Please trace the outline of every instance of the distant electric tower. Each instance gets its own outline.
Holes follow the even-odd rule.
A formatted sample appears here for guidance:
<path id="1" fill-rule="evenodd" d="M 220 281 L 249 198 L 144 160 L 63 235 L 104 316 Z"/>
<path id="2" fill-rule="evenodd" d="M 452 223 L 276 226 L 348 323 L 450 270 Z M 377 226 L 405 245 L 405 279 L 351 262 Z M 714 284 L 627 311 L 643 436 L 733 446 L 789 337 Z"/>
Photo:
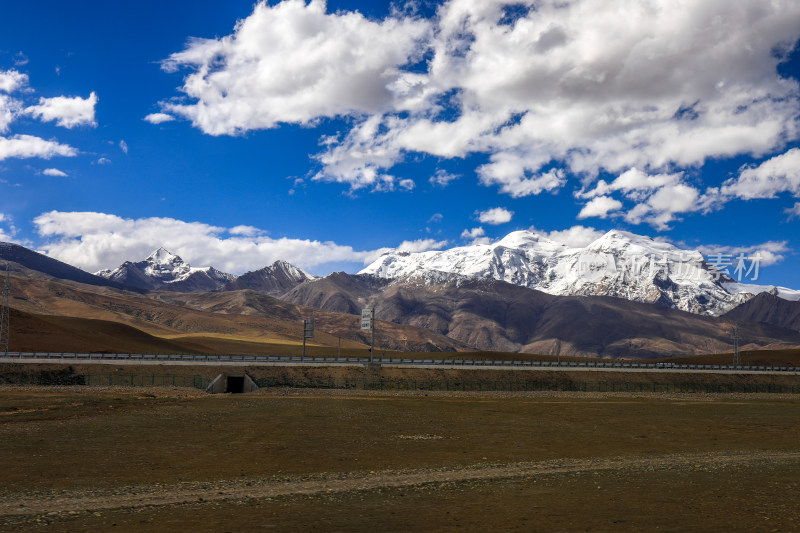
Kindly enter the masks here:
<path id="1" fill-rule="evenodd" d="M 739 343 L 740 339 L 739 334 L 739 327 L 738 322 L 735 322 L 733 329 L 732 336 L 734 347 L 734 357 L 733 362 L 734 366 L 740 366 L 740 360 Z"/>
<path id="2" fill-rule="evenodd" d="M 2 289 L 0 289 L 0 350 L 6 358 L 8 355 L 9 348 L 10 316 L 10 281 L 8 264 L 6 262 L 6 270 L 3 282 Z"/>

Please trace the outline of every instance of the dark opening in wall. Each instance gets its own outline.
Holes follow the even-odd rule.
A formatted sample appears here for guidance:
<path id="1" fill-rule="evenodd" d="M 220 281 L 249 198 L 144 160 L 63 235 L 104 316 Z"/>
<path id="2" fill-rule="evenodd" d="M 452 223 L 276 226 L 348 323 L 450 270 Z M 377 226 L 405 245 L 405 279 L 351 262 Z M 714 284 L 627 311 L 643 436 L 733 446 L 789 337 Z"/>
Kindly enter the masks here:
<path id="1" fill-rule="evenodd" d="M 243 393 L 245 380 L 244 376 L 227 376 L 226 393 Z"/>

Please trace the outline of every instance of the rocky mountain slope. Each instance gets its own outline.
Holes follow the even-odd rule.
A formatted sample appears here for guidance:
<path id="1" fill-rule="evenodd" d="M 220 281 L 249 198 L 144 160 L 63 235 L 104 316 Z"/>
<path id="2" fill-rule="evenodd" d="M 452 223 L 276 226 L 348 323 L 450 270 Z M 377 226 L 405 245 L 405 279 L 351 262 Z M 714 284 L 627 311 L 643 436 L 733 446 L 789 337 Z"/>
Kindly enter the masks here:
<path id="1" fill-rule="evenodd" d="M 228 281 L 221 289 L 225 291 L 250 289 L 272 295 L 280 295 L 309 280 L 316 279 L 316 277 L 287 262 L 279 260 L 262 269 L 245 273 Z"/>
<path id="2" fill-rule="evenodd" d="M 11 272 L 18 272 L 28 276 L 43 279 L 56 279 L 96 286 L 111 287 L 121 289 L 127 287 L 112 280 L 85 272 L 85 271 L 13 243 L 0 242 L 0 272 L 4 273 L 6 264 Z"/>
<path id="3" fill-rule="evenodd" d="M 773 294 L 765 292 L 757 295 L 750 300 L 728 312 L 724 316 L 733 320 L 763 323 L 787 328 L 800 331 L 800 301 L 788 301 Z"/>
<path id="4" fill-rule="evenodd" d="M 435 283 L 417 276 L 391 282 L 371 275 L 351 275 L 337 273 L 300 285 L 283 297 L 294 304 L 316 306 L 328 310 L 348 310 L 375 307 L 377 317 L 382 320 L 430 329 L 479 350 L 498 350 L 516 352 L 609 357 L 657 357 L 732 351 L 731 338 L 733 321 L 617 298 L 603 297 L 557 296 L 496 280 L 453 276 L 450 281 Z M 741 329 L 742 345 L 753 349 L 773 345 L 795 346 L 800 344 L 800 335 L 790 330 L 758 324 L 742 324 Z"/>
<path id="5" fill-rule="evenodd" d="M 494 244 L 478 244 L 445 250 L 415 253 L 393 252 L 385 254 L 360 272 L 388 279 L 408 278 L 441 281 L 443 274 L 454 274 L 475 278 L 494 279 L 556 295 L 582 295 L 609 296 L 650 303 L 700 314 L 720 315 L 765 290 L 775 290 L 783 297 L 795 300 L 800 299 L 800 291 L 779 288 L 740 284 L 705 261 L 700 252 L 680 249 L 673 245 L 623 231 L 611 231 L 583 248 L 570 247 L 530 231 L 515 231 Z"/>

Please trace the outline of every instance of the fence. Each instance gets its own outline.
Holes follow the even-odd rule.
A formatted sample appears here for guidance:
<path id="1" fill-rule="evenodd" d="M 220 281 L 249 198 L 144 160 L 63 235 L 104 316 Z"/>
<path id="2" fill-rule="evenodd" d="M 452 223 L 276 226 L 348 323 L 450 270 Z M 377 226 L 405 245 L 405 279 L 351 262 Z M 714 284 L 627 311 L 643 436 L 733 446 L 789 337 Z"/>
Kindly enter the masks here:
<path id="1" fill-rule="evenodd" d="M 111 374 L 84 374 L 65 372 L 41 372 L 29 373 L 21 372 L 0 374 L 0 384 L 33 385 L 55 386 L 60 385 L 109 386 L 165 386 L 188 387 L 205 389 L 211 380 L 202 376 L 174 375 L 156 375 L 115 373 Z"/>
<path id="2" fill-rule="evenodd" d="M 512 392 L 543 391 L 661 393 L 759 393 L 800 394 L 800 385 L 757 383 L 694 383 L 591 381 L 582 382 L 570 381 L 433 381 L 402 379 L 332 378 L 316 378 L 283 376 L 253 379 L 259 388 L 285 388 L 340 389 L 390 391 L 461 391 L 478 392 L 491 391 Z M 35 385 L 132 386 L 169 386 L 205 389 L 212 380 L 204 376 L 139 374 L 116 373 L 110 374 L 78 374 L 65 371 L 44 371 L 32 373 L 17 372 L 0 374 L 0 384 Z"/>
<path id="3" fill-rule="evenodd" d="M 373 380 L 362 378 L 355 379 L 341 378 L 304 378 L 282 377 L 280 378 L 261 378 L 253 381 L 261 388 L 271 388 L 276 387 L 400 391 L 468 391 L 472 392 L 493 391 L 515 392 L 538 391 L 608 392 L 692 393 L 763 393 L 796 394 L 800 393 L 800 385 L 729 383 L 694 383 L 616 382 L 599 381 L 593 382 L 501 381 L 433 381 L 411 380 Z"/>

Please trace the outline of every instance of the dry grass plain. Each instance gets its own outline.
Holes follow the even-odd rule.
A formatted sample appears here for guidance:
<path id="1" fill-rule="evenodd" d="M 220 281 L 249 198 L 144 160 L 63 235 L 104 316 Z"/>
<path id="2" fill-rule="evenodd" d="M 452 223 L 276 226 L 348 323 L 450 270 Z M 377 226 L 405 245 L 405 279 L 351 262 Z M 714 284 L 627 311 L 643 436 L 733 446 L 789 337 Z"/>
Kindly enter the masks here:
<path id="1" fill-rule="evenodd" d="M 394 393 L 331 391 L 262 390 L 250 395 L 210 395 L 186 389 L 159 388 L 139 389 L 1 387 L 0 392 L 0 530 L 7 531 L 231 531 L 248 530 L 423 531 L 684 530 L 800 530 L 800 397 L 773 395 L 643 395 L 559 393 Z"/>

